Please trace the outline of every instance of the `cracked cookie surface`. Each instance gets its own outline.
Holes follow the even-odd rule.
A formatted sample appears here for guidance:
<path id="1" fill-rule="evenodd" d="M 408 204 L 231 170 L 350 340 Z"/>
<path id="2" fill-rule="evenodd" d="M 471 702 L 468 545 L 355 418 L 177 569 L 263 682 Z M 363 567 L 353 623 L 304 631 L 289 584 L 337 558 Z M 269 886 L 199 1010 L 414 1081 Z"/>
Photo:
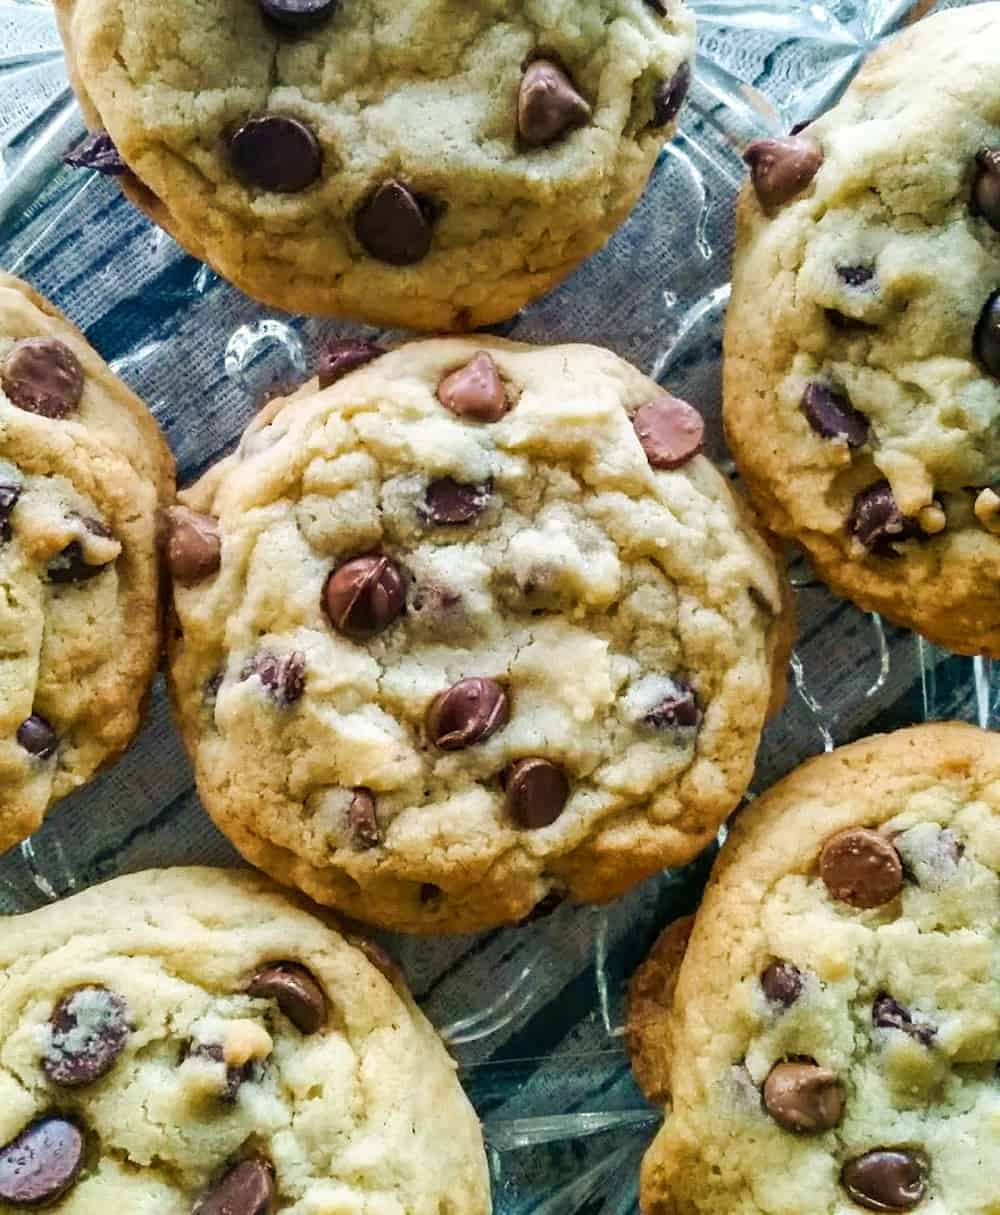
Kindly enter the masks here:
<path id="1" fill-rule="evenodd" d="M 491 1203 L 480 1125 L 456 1078 L 454 1063 L 398 978 L 392 980 L 331 926 L 254 874 L 184 868 L 125 876 L 37 912 L 3 919 L 0 950 L 0 1211 L 13 1212 L 40 1200 L 69 1215 L 120 1209 L 162 1215 L 279 1210 L 300 1215 L 380 1213 L 386 1215 L 488 1215 Z"/>
<path id="2" fill-rule="evenodd" d="M 401 346 L 321 391 L 315 382 L 264 409 L 233 454 L 182 495 L 171 542 L 177 624 L 169 654 L 174 697 L 205 807 L 247 857 L 270 873 L 361 919 L 411 931 L 465 931 L 521 918 L 552 891 L 587 900 L 610 899 L 653 871 L 689 859 L 709 840 L 746 790 L 768 704 L 782 695 L 790 619 L 775 558 L 722 476 L 698 451 L 701 431 L 697 413 L 609 352 L 585 345 L 547 348 L 453 339 Z"/>
<path id="3" fill-rule="evenodd" d="M 468 329 L 504 319 L 555 283 L 607 240 L 635 204 L 685 99 L 694 49 L 694 20 L 680 0 L 661 5 L 650 0 L 352 0 L 311 7 L 319 18 L 308 26 L 275 22 L 272 0 L 177 0 L 153 5 L 136 0 L 56 0 L 69 68 L 90 126 L 108 131 L 130 171 L 121 180 L 130 197 L 189 250 L 257 299 L 288 309 L 426 329 Z"/>
<path id="4" fill-rule="evenodd" d="M 741 813 L 720 856 L 694 924 L 672 924 L 632 983 L 628 1035 L 637 1075 L 651 1099 L 667 1104 L 667 1120 L 643 1162 L 642 1207 L 650 1215 L 798 1215 L 803 1211 L 850 1215 L 868 1210 L 933 1212 L 937 1215 L 996 1215 L 1000 1208 L 995 1172 L 1000 1143 L 1000 737 L 966 724 L 927 725 L 867 739 L 808 762 Z"/>
<path id="5" fill-rule="evenodd" d="M 725 418 L 730 447 L 767 524 L 799 542 L 832 589 L 956 651 L 1000 655 L 1000 314 L 1000 86 L 997 75 L 1000 5 L 991 2 L 926 18 L 873 53 L 839 104 L 791 139 L 760 141 L 748 151 L 753 177 L 738 205 L 737 253 L 725 344 Z"/>
<path id="6" fill-rule="evenodd" d="M 139 724 L 143 702 L 159 660 L 161 632 L 156 534 L 158 510 L 173 494 L 173 460 L 153 418 L 68 321 L 20 280 L 0 274 L 0 653 L 0 851 L 28 835 L 40 824 L 48 806 L 83 783 L 125 748 Z"/>

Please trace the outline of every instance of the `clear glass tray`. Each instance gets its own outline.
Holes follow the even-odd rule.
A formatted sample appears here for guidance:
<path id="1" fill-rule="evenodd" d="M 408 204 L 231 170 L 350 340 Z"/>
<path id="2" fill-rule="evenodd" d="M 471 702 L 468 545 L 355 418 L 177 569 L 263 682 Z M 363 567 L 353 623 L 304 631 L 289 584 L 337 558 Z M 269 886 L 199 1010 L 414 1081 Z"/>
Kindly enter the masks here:
<path id="1" fill-rule="evenodd" d="M 260 308 L 190 258 L 121 199 L 114 182 L 62 168 L 60 158 L 84 133 L 67 83 L 51 10 L 43 0 L 0 0 L 0 265 L 25 277 L 63 308 L 158 416 L 177 454 L 181 481 L 186 484 L 230 447 L 251 415 L 270 395 L 303 379 L 320 342 L 333 333 L 357 330 Z M 623 985 L 664 924 L 695 906 L 712 858 L 708 854 L 683 871 L 662 874 L 608 908 L 562 908 L 523 927 L 438 941 L 382 937 L 463 1065 L 463 1078 L 485 1122 L 498 1215 L 627 1215 L 636 1210 L 637 1164 L 660 1119 L 634 1086 L 622 1047 Z M 721 326 L 727 300 L 732 197 L 744 174 L 739 151 L 755 134 L 780 132 L 824 109 L 838 96 L 867 51 L 895 28 L 932 7 L 926 0 L 771 1 L 693 0 L 701 23 L 699 70 L 678 138 L 664 152 L 641 206 L 611 244 L 559 289 L 518 316 L 509 335 L 533 341 L 589 340 L 609 346 L 703 409 L 710 421 L 712 454 L 726 462 L 718 416 Z M 833 598 L 798 559 L 792 564 L 801 621 L 788 705 L 766 734 L 754 788 L 763 789 L 807 756 L 860 735 L 921 720 L 955 717 L 1000 726 L 1000 664 L 954 658 Z M 122 872 L 183 863 L 239 863 L 201 809 L 159 685 L 145 730 L 121 763 L 57 809 L 34 838 L 0 859 L 0 913 L 21 912 Z"/>

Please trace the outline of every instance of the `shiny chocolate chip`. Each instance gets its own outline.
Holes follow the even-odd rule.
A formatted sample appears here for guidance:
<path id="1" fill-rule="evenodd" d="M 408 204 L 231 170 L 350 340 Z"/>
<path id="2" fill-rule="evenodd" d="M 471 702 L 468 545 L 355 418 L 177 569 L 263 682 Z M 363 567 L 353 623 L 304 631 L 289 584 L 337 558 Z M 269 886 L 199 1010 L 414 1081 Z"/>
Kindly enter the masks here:
<path id="1" fill-rule="evenodd" d="M 530 63 L 525 70 L 520 86 L 517 107 L 518 132 L 523 142 L 533 148 L 552 144 L 573 130 L 586 126 L 592 117 L 592 108 L 577 90 L 567 73 L 555 63 L 544 59 L 537 59 Z"/>
<path id="2" fill-rule="evenodd" d="M 859 448 L 867 442 L 869 437 L 869 424 L 865 416 L 853 407 L 847 395 L 819 381 L 811 381 L 806 385 L 801 402 L 801 409 L 812 429 L 823 438 L 845 440 L 849 448 Z"/>
<path id="3" fill-rule="evenodd" d="M 569 782 L 564 771 L 559 765 L 540 757 L 532 757 L 515 761 L 505 772 L 506 802 L 509 815 L 518 826 L 530 830 L 544 828 L 555 822 L 561 814 L 569 797 Z"/>
<path id="4" fill-rule="evenodd" d="M 405 583 L 399 567 L 386 556 L 366 556 L 350 560 L 337 568 L 328 578 L 323 591 L 323 606 L 330 621 L 339 632 L 354 639 L 367 639 L 380 634 L 398 618 L 405 604 Z"/>
<path id="5" fill-rule="evenodd" d="M 0 543 L 6 543 L 10 541 L 13 533 L 10 516 L 20 497 L 22 490 L 22 486 L 12 483 L 0 483 Z"/>
<path id="6" fill-rule="evenodd" d="M 463 419 L 487 423 L 499 421 L 507 411 L 508 405 L 505 389 L 496 364 L 489 354 L 480 351 L 469 363 L 446 376 L 440 383 L 437 394 L 440 401 L 444 406 Z"/>
<path id="7" fill-rule="evenodd" d="M 327 342 L 320 351 L 317 361 L 316 369 L 321 389 L 328 388 L 353 371 L 373 361 L 386 352 L 384 348 L 376 343 L 359 339 L 334 339 Z"/>
<path id="8" fill-rule="evenodd" d="M 864 547 L 877 556 L 892 558 L 899 556 L 895 545 L 919 537 L 922 533 L 916 520 L 902 515 L 888 481 L 882 480 L 861 491 L 856 495 L 847 523 L 848 532 L 859 540 Z"/>
<path id="9" fill-rule="evenodd" d="M 1000 290 L 990 296 L 983 308 L 974 333 L 974 350 L 976 356 L 986 371 L 995 378 L 1000 379 Z"/>
<path id="10" fill-rule="evenodd" d="M 226 1066 L 223 1084 L 219 1096 L 226 1102 L 234 1102 L 242 1085 L 253 1077 L 255 1066 L 252 1061 L 240 1066 Z M 223 1046 L 218 1043 L 200 1043 L 191 1046 L 186 1053 L 186 1057 L 200 1059 L 219 1064 L 225 1064 L 225 1054 Z"/>
<path id="11" fill-rule="evenodd" d="M 878 1148 L 846 1162 L 841 1173 L 842 1184 L 853 1201 L 870 1210 L 891 1212 L 911 1210 L 921 1202 L 926 1192 L 929 1163 L 923 1154 L 908 1148 Z"/>
<path id="12" fill-rule="evenodd" d="M 83 1135 L 75 1124 L 61 1117 L 51 1116 L 42 1118 L 31 1124 L 14 1139 L 0 1149 L 0 1200 L 15 1206 L 34 1206 L 55 1200 L 64 1194 L 77 1180 L 82 1165 L 84 1145 Z"/>
<path id="13" fill-rule="evenodd" d="M 750 168 L 753 187 L 762 206 L 767 209 L 779 207 L 803 191 L 814 178 L 823 161 L 823 153 L 818 143 L 810 137 L 801 135 L 762 139 L 752 142 L 746 150 L 743 158 Z"/>
<path id="14" fill-rule="evenodd" d="M 361 207 L 355 216 L 355 232 L 358 240 L 367 253 L 375 259 L 396 266 L 406 266 L 420 262 L 429 253 L 432 240 L 432 208 L 406 185 L 398 180 L 390 180 L 380 185 Z"/>
<path id="15" fill-rule="evenodd" d="M 509 716 L 509 702 L 506 694 L 497 682 L 491 679 L 474 677 L 461 680 L 435 698 L 427 714 L 427 729 L 431 741 L 442 750 L 453 751 L 483 742 L 506 724 Z"/>
<path id="16" fill-rule="evenodd" d="M 318 1031 L 326 1021 L 326 998 L 321 987 L 313 975 L 301 964 L 289 962 L 279 962 L 268 966 L 255 975 L 247 989 L 251 996 L 275 1000 L 282 1013 L 304 1034 L 309 1035 Z"/>
<path id="17" fill-rule="evenodd" d="M 864 828 L 855 828 L 840 832 L 827 840 L 820 857 L 820 875 L 832 898 L 856 908 L 868 909 L 880 906 L 893 900 L 900 892 L 903 882 L 902 864 L 899 854 L 891 842 L 882 835 Z"/>
<path id="18" fill-rule="evenodd" d="M 55 730 L 45 718 L 37 714 L 33 714 L 22 722 L 18 728 L 16 737 L 19 744 L 25 751 L 39 759 L 50 758 L 57 750 L 58 740 Z"/>
<path id="19" fill-rule="evenodd" d="M 284 27 L 299 30 L 317 27 L 333 17 L 338 8 L 339 0 L 257 0 L 261 11 L 276 23 Z"/>
<path id="20" fill-rule="evenodd" d="M 786 1008 L 791 1007 L 801 995 L 804 984 L 802 972 L 790 962 L 777 960 L 768 965 L 759 977 L 762 989 L 768 1001 Z"/>
<path id="21" fill-rule="evenodd" d="M 77 541 L 72 541 L 55 557 L 50 560 L 46 568 L 46 577 L 52 584 L 70 584 L 87 582 L 98 576 L 113 563 L 97 564 L 90 564 L 86 559 L 82 545 Z"/>
<path id="22" fill-rule="evenodd" d="M 864 287 L 871 283 L 874 278 L 875 272 L 873 267 L 864 265 L 843 265 L 836 268 L 837 277 L 846 285 L 853 288 L 859 288 Z"/>
<path id="23" fill-rule="evenodd" d="M 84 381 L 83 370 L 74 352 L 63 342 L 50 338 L 28 338 L 14 343 L 0 370 L 0 383 L 9 400 L 20 409 L 51 419 L 64 420 L 77 409 L 83 393 Z"/>
<path id="24" fill-rule="evenodd" d="M 977 169 L 972 192 L 973 208 L 976 214 L 980 215 L 995 229 L 1000 231 L 1000 148 L 982 148 L 976 156 Z"/>
<path id="25" fill-rule="evenodd" d="M 49 1042 L 42 1060 L 43 1071 L 52 1083 L 64 1087 L 78 1087 L 92 1083 L 109 1072 L 123 1051 L 129 1037 L 128 1010 L 124 998 L 115 992 L 101 986 L 86 986 L 78 989 L 63 997 L 56 1006 L 49 1023 Z"/>
<path id="26" fill-rule="evenodd" d="M 263 113 L 251 117 L 232 134 L 229 143 L 229 154 L 235 172 L 247 184 L 272 193 L 297 193 L 303 191 L 319 179 L 322 168 L 322 151 L 315 135 L 301 120 L 285 114 Z"/>
<path id="27" fill-rule="evenodd" d="M 365 787 L 359 787 L 354 790 L 348 813 L 348 824 L 355 843 L 359 848 L 367 850 L 376 847 L 381 840 L 377 817 L 377 809 L 376 800 L 371 790 Z"/>
<path id="28" fill-rule="evenodd" d="M 643 721 L 649 727 L 658 730 L 669 730 L 695 727 L 699 724 L 701 717 L 693 688 L 683 680 L 672 680 L 673 686 L 644 716 Z"/>
<path id="29" fill-rule="evenodd" d="M 798 1133 L 819 1133 L 836 1127 L 842 1119 L 845 1099 L 843 1087 L 835 1073 L 812 1062 L 797 1061 L 779 1063 L 773 1067 L 765 1082 L 763 1093 L 765 1107 L 773 1119 L 784 1129 Z"/>
<path id="30" fill-rule="evenodd" d="M 306 677 L 306 657 L 301 651 L 293 651 L 284 655 L 278 655 L 268 651 L 259 651 L 245 666 L 242 673 L 243 681 L 257 676 L 270 698 L 281 707 L 287 707 L 301 699 L 304 692 Z"/>
<path id="31" fill-rule="evenodd" d="M 177 583 L 184 586 L 194 585 L 212 576 L 221 566 L 221 539 L 218 521 L 213 517 L 196 512 L 184 506 L 176 506 L 168 509 L 167 514 L 168 537 L 167 542 L 167 559 L 172 576 Z"/>
<path id="32" fill-rule="evenodd" d="M 664 127 L 677 117 L 689 92 L 692 76 L 690 63 L 685 61 L 676 70 L 670 80 L 660 80 L 653 89 L 653 117 L 651 125 L 655 128 Z"/>
<path id="33" fill-rule="evenodd" d="M 909 1010 L 883 991 L 878 995 L 873 1005 L 872 1020 L 876 1027 L 894 1029 L 904 1033 L 925 1046 L 930 1046 L 936 1036 L 936 1027 L 925 1022 L 915 1022 Z"/>
<path id="34" fill-rule="evenodd" d="M 90 135 L 63 157 L 63 162 L 68 166 L 75 169 L 88 169 L 107 176 L 119 176 L 127 172 L 127 167 L 108 132 L 97 132 Z"/>
<path id="35" fill-rule="evenodd" d="M 426 521 L 435 526 L 463 526 L 473 523 L 487 507 L 491 497 L 492 483 L 480 485 L 459 483 L 449 477 L 436 480 L 428 485 L 421 514 Z"/>
<path id="36" fill-rule="evenodd" d="M 675 469 L 685 464 L 702 450 L 704 443 L 704 422 L 699 412 L 683 400 L 664 394 L 640 407 L 633 419 L 633 427 L 650 465 L 657 469 Z"/>
<path id="37" fill-rule="evenodd" d="M 193 1215 L 267 1215 L 271 1211 L 275 1196 L 274 1174 L 270 1164 L 258 1158 L 243 1161 L 230 1170 L 217 1187 L 195 1206 Z"/>

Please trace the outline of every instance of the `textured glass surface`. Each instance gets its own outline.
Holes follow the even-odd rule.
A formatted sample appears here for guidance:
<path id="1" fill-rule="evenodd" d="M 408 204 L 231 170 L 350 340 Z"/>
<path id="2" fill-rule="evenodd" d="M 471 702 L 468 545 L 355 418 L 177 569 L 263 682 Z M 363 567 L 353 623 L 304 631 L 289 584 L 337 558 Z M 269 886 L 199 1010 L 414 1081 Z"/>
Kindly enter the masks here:
<path id="1" fill-rule="evenodd" d="M 243 426 L 268 396 L 303 379 L 320 342 L 332 333 L 358 330 L 262 309 L 185 254 L 122 200 L 114 182 L 61 168 L 60 158 L 84 131 L 67 83 L 51 13 L 46 3 L 0 1 L 0 265 L 25 277 L 63 308 L 158 416 L 177 454 L 182 484 L 188 482 L 232 445 Z M 638 1160 L 660 1120 L 633 1085 L 622 1046 L 623 986 L 663 925 L 694 906 L 711 860 L 708 855 L 685 871 L 663 874 L 608 908 L 567 908 L 519 928 L 434 942 L 384 937 L 463 1065 L 463 1078 L 485 1121 L 499 1215 L 626 1215 L 635 1210 Z M 562 287 L 518 317 L 510 336 L 537 341 L 591 340 L 611 347 L 702 408 L 710 421 L 712 453 L 725 461 L 718 419 L 721 325 L 727 301 L 732 199 L 743 176 L 739 150 L 755 134 L 780 131 L 819 112 L 838 96 L 868 50 L 893 29 L 932 7 L 900 0 L 744 3 L 733 0 L 694 0 L 701 26 L 698 77 L 677 138 L 663 153 L 648 192 L 624 230 Z M 793 566 L 801 625 L 788 704 L 765 738 L 754 788 L 760 791 L 808 755 L 863 734 L 928 718 L 959 717 L 995 726 L 1000 722 L 1000 673 L 984 661 L 953 658 L 832 598 L 800 561 Z M 57 809 L 33 839 L 0 860 L 0 912 L 25 910 L 121 872 L 185 862 L 235 863 L 235 855 L 201 811 L 160 685 L 142 736 L 120 764 Z"/>

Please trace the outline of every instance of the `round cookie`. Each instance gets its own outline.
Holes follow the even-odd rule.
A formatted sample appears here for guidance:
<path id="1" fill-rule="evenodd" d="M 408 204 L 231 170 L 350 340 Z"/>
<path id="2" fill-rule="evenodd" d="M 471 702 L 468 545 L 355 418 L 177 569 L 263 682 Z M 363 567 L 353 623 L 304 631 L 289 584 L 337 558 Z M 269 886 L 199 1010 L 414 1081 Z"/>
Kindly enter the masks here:
<path id="1" fill-rule="evenodd" d="M 0 579 L 5 587 L 0 622 L 0 851 L 36 830 L 50 804 L 84 783 L 126 747 L 138 727 L 161 647 L 157 513 L 173 496 L 173 460 L 153 418 L 64 317 L 22 282 L 0 272 Z"/>
<path id="2" fill-rule="evenodd" d="M 996 1215 L 1000 1208 L 994 1165 L 1000 1152 L 1000 736 L 952 722 L 923 726 L 858 742 L 808 762 L 741 813 L 716 865 L 696 920 L 671 926 L 633 981 L 627 1033 L 638 1077 L 651 1099 L 668 1104 L 667 1121 L 643 1161 L 641 1195 L 646 1215 L 796 1215 L 800 1212 L 906 1211 Z"/>
<path id="3" fill-rule="evenodd" d="M 519 919 L 553 891 L 584 900 L 608 900 L 654 871 L 688 860 L 709 841 L 745 791 L 770 701 L 781 699 L 791 622 L 774 557 L 720 474 L 698 451 L 703 433 L 698 413 L 607 351 L 585 346 L 536 348 L 498 340 L 412 343 L 376 359 L 377 349 L 339 344 L 320 359 L 323 384 L 366 357 L 373 360 L 322 390 L 315 380 L 258 416 L 236 452 L 181 495 L 169 544 L 178 625 L 169 650 L 174 699 L 205 807 L 246 856 L 269 873 L 358 918 L 411 931 L 465 931 Z"/>
<path id="4" fill-rule="evenodd" d="M 663 143 L 671 136 L 690 81 L 695 19 L 679 0 L 483 0 L 296 0 L 171 0 L 153 5 L 114 0 L 56 0 L 69 68 L 88 122 L 101 135 L 74 161 L 120 175 L 126 194 L 180 243 L 256 299 L 282 308 L 421 329 L 471 329 L 507 318 L 601 247 L 634 207 Z"/>
<path id="5" fill-rule="evenodd" d="M 455 1076 L 455 1065 L 399 978 L 367 945 L 351 942 L 255 874 L 184 868 L 126 876 L 30 914 L 3 918 L 0 934 L 0 1212 L 58 1200 L 58 1211 L 73 1215 L 119 1210 L 158 1215 L 263 1215 L 272 1210 L 305 1215 L 328 1212 L 489 1215 L 489 1185 L 480 1126 Z"/>
<path id="6" fill-rule="evenodd" d="M 839 593 L 955 651 L 1000 655 L 1000 184 L 1000 81 L 996 70 L 1000 4 L 986 3 L 927 17 L 874 52 L 838 105 L 793 137 L 759 141 L 747 150 L 752 179 L 738 203 L 735 271 L 725 339 L 725 422 L 731 450 L 767 524 L 804 547 L 819 574 Z"/>

